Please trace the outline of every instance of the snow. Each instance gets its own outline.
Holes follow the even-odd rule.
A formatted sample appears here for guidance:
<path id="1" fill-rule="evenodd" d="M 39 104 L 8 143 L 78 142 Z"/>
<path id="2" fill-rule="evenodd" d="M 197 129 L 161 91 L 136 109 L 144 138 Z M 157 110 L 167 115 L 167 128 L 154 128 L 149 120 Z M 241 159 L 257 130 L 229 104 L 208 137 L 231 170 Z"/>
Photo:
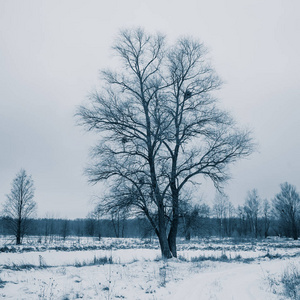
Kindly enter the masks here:
<path id="1" fill-rule="evenodd" d="M 279 298 L 268 289 L 268 277 L 270 274 L 275 274 L 282 269 L 286 265 L 286 261 L 277 260 L 275 261 L 267 261 L 250 264 L 238 264 L 234 263 L 230 264 L 218 264 L 217 268 L 210 271 L 206 271 L 200 274 L 194 276 L 177 287 L 177 288 L 169 299 L 175 300 L 212 299 L 228 299 L 237 300 L 241 299 L 245 300 L 268 299 L 275 299 Z"/>
<path id="2" fill-rule="evenodd" d="M 160 256 L 160 250 L 150 249 L 123 249 L 119 250 L 106 250 L 84 251 L 73 251 L 69 252 L 63 251 L 56 251 L 52 250 L 43 252 L 8 253 L 2 253 L 0 256 L 0 265 L 11 266 L 16 265 L 29 264 L 37 267 L 40 266 L 40 262 L 42 259 L 42 265 L 49 266 L 72 266 L 90 262 L 94 260 L 94 258 L 104 258 L 102 257 L 112 258 L 113 263 L 129 263 L 136 260 L 153 260 Z"/>
<path id="3" fill-rule="evenodd" d="M 153 245 L 137 239 L 104 239 L 97 245 L 104 249 L 89 250 L 73 251 L 71 246 L 65 251 L 57 251 L 45 245 L 42 251 L 40 247 L 34 246 L 33 251 L 23 250 L 29 245 L 9 249 L 15 252 L 0 253 L 0 298 L 11 299 L 150 299 L 188 299 L 244 299 L 283 299 L 280 286 L 270 284 L 278 279 L 288 265 L 292 263 L 298 264 L 300 253 L 299 242 L 288 240 L 277 240 L 233 243 L 232 240 L 194 240 L 188 243 L 179 239 L 178 252 L 180 259 L 162 260 L 155 240 Z M 219 259 L 226 254 L 227 260 Z M 240 259 L 234 259 L 240 254 Z M 78 244 L 73 249 L 78 249 Z"/>

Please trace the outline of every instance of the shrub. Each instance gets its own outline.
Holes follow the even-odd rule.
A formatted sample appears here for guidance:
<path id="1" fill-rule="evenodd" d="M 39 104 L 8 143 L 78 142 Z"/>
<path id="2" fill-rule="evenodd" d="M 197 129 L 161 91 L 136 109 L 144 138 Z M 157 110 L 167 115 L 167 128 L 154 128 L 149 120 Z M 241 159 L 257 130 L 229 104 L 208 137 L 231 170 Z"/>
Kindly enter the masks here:
<path id="1" fill-rule="evenodd" d="M 281 278 L 281 282 L 283 283 L 284 287 L 285 294 L 292 299 L 300 299 L 300 270 L 294 264 L 290 264 L 284 271 Z"/>
<path id="2" fill-rule="evenodd" d="M 220 258 L 221 261 L 227 261 L 228 260 L 228 256 L 224 253 L 223 253 Z"/>

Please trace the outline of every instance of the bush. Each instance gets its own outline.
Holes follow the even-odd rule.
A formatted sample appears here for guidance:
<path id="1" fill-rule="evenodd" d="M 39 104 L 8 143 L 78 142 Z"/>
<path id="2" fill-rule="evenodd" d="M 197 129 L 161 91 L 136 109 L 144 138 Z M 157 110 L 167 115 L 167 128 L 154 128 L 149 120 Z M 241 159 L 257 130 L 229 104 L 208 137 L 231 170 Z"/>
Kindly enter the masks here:
<path id="1" fill-rule="evenodd" d="M 294 264 L 290 264 L 284 271 L 281 278 L 281 282 L 283 283 L 286 296 L 287 296 L 292 299 L 300 299 L 300 270 Z"/>

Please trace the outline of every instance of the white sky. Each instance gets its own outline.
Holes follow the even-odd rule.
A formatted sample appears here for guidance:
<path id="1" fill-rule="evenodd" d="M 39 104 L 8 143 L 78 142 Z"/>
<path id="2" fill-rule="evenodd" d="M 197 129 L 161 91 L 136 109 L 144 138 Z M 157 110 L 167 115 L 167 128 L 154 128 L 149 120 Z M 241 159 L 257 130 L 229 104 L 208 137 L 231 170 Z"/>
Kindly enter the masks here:
<path id="1" fill-rule="evenodd" d="M 35 181 L 38 216 L 42 217 L 48 214 L 69 218 L 84 217 L 91 208 L 90 199 L 93 194 L 101 194 L 103 187 L 90 187 L 82 173 L 88 161 L 88 151 L 96 139 L 75 125 L 74 113 L 77 107 L 97 85 L 99 70 L 110 65 L 112 41 L 121 27 L 140 26 L 151 32 L 160 31 L 172 40 L 181 35 L 190 35 L 201 40 L 208 46 L 212 60 L 217 72 L 226 83 L 218 94 L 223 107 L 231 112 L 241 126 L 248 126 L 259 144 L 259 151 L 246 160 L 240 162 L 231 168 L 232 178 L 225 189 L 234 205 L 243 203 L 248 190 L 257 188 L 261 197 L 271 199 L 279 190 L 279 184 L 286 181 L 296 185 L 299 192 L 300 150 L 299 130 L 300 126 L 300 54 L 300 0 L 226 0 L 192 0 L 180 1 L 154 0 L 150 1 L 134 0 L 88 1 L 68 0 L 29 1 L 0 0 L 0 206 L 10 191 L 11 182 L 20 168 L 25 168 Z M 214 198 L 214 192 L 209 188 L 202 191 L 207 202 Z"/>

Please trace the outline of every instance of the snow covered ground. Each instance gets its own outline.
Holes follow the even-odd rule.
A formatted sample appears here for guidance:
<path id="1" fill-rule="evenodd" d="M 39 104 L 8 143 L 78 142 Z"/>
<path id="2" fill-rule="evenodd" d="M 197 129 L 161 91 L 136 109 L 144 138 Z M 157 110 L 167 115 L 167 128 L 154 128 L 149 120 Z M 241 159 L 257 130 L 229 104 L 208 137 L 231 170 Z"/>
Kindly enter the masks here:
<path id="1" fill-rule="evenodd" d="M 4 299 L 151 299 L 244 299 L 286 299 L 280 279 L 285 269 L 291 265 L 295 266 L 300 269 L 300 242 L 283 239 L 271 239 L 259 241 L 249 240 L 238 241 L 229 239 L 225 240 L 213 239 L 205 240 L 179 241 L 179 259 L 173 259 L 165 261 L 160 258 L 160 251 L 156 241 L 152 243 L 137 239 L 103 239 L 99 242 L 87 241 L 81 244 L 81 248 L 73 242 L 67 241 L 55 250 L 55 245 L 42 245 L 6 246 L 6 252 L 0 253 L 0 296 Z M 86 246 L 94 244 L 98 246 L 91 250 Z"/>

